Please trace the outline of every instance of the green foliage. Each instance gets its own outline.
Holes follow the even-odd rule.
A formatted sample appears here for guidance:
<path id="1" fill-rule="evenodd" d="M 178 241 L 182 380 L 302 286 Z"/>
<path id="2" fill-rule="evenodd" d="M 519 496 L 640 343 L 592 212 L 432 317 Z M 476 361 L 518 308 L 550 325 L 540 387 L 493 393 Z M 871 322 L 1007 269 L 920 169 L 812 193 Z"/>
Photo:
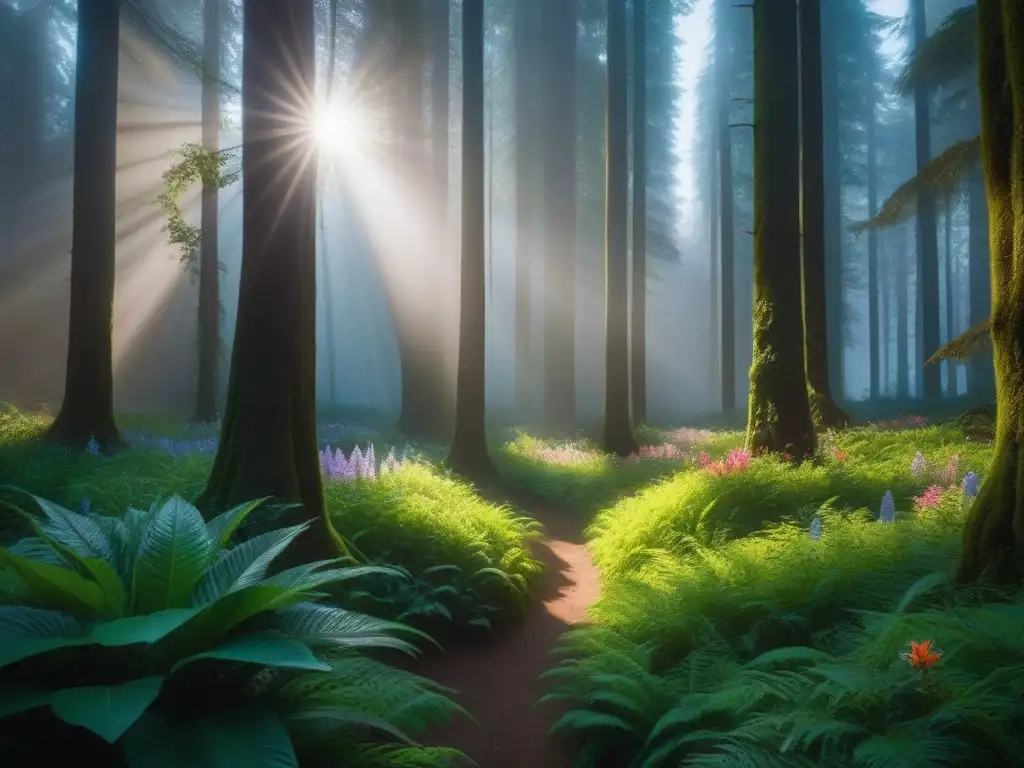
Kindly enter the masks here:
<path id="1" fill-rule="evenodd" d="M 968 360 L 981 349 L 991 347 L 991 324 L 990 319 L 986 318 L 958 336 L 948 341 L 942 346 L 927 360 L 927 364 L 932 364 L 945 360 Z"/>
<path id="2" fill-rule="evenodd" d="M 195 184 L 212 187 L 225 188 L 239 179 L 240 170 L 225 170 L 229 162 L 237 162 L 233 150 L 210 151 L 197 142 L 187 142 L 174 152 L 178 159 L 163 175 L 165 188 L 158 197 L 158 203 L 167 219 L 168 243 L 180 250 L 180 259 L 192 279 L 198 278 L 202 229 L 186 222 L 180 207 L 180 199 Z"/>
<path id="3" fill-rule="evenodd" d="M 939 88 L 947 87 L 959 79 L 970 75 L 976 70 L 978 61 L 978 22 L 975 4 L 971 4 L 955 11 L 945 18 L 932 35 L 910 53 L 906 66 L 895 83 L 896 92 L 907 97 L 921 88 L 931 92 Z"/>
<path id="4" fill-rule="evenodd" d="M 890 483 L 894 492 L 909 493 L 909 462 L 918 450 L 939 470 L 954 453 L 961 457 L 961 470 L 986 467 L 992 446 L 967 440 L 955 425 L 898 431 L 867 427 L 823 436 L 819 465 L 796 467 L 754 458 L 748 470 L 714 478 L 690 469 L 606 511 L 590 531 L 604 581 L 603 595 L 591 612 L 592 625 L 572 630 L 564 639 L 564 659 L 547 675 L 557 683 L 551 696 L 571 708 L 553 729 L 582 745 L 578 767 L 607 765 L 652 768 L 676 766 L 902 768 L 906 766 L 1022 765 L 1024 713 L 1024 601 L 1019 594 L 998 593 L 983 585 L 958 590 L 952 584 L 967 503 L 956 486 L 944 493 L 937 507 L 912 511 L 907 497 L 894 524 L 877 523 L 876 488 Z M 734 540 L 689 534 L 715 485 L 740 517 L 777 518 L 789 506 L 791 520 Z M 931 670 L 918 672 L 901 656 L 910 641 L 932 640 L 943 655 Z M 836 511 L 837 505 L 852 506 L 862 493 L 873 498 L 868 510 Z M 810 537 L 807 522 L 812 515 L 822 519 L 822 537 Z M 935 481 L 926 471 L 916 481 L 918 489 Z"/>
<path id="5" fill-rule="evenodd" d="M 317 603 L 325 587 L 358 577 L 389 574 L 378 566 L 341 567 L 337 561 L 322 561 L 273 572 L 274 561 L 307 527 L 306 523 L 235 542 L 235 532 L 260 501 L 233 508 L 206 523 L 196 508 L 176 496 L 146 511 L 129 508 L 123 515 L 104 517 L 80 514 L 33 496 L 41 514 L 29 516 L 35 535 L 0 550 L 0 567 L 12 583 L 9 604 L 0 606 L 0 739 L 22 751 L 47 755 L 48 741 L 81 736 L 80 729 L 95 735 L 91 763 L 136 766 L 263 765 L 279 768 L 333 761 L 351 765 L 381 765 L 377 760 L 360 761 L 357 747 L 388 745 L 417 752 L 405 729 L 426 726 L 455 712 L 458 708 L 427 682 L 356 655 L 366 649 L 414 650 L 408 641 L 417 631 L 396 623 Z M 369 676 L 379 680 L 369 691 L 363 690 Z"/>

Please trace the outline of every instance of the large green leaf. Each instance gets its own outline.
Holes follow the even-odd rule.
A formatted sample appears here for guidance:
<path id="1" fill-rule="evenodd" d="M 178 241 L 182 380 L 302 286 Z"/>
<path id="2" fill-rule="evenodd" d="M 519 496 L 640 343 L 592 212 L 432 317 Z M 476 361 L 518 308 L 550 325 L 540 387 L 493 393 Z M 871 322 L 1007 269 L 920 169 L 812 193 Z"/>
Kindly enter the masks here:
<path id="1" fill-rule="evenodd" d="M 226 546 L 231 536 L 238 527 L 256 507 L 265 502 L 269 496 L 242 504 L 226 511 L 218 515 L 206 523 L 206 529 L 212 545 L 216 549 L 220 549 Z"/>
<path id="2" fill-rule="evenodd" d="M 306 645 L 299 641 L 269 632 L 263 632 L 239 636 L 229 640 L 214 649 L 184 658 L 172 667 L 172 674 L 185 665 L 204 659 L 210 659 L 250 663 L 271 667 L 317 671 L 329 671 L 331 666 L 317 659 Z"/>
<path id="3" fill-rule="evenodd" d="M 95 733 L 111 744 L 118 740 L 142 715 L 159 695 L 164 680 L 161 676 L 137 679 L 117 686 L 87 686 L 63 689 L 50 694 L 48 702 L 55 715 L 67 723 L 83 727 Z"/>
<path id="4" fill-rule="evenodd" d="M 0 655 L 0 667 L 60 648 L 84 643 L 85 630 L 79 622 L 66 613 L 23 606 L 0 606 Z"/>
<path id="5" fill-rule="evenodd" d="M 320 643 L 342 646 L 373 647 L 390 647 L 409 652 L 416 651 L 410 644 L 393 636 L 396 632 L 406 632 L 430 640 L 428 635 L 405 625 L 380 619 L 338 607 L 308 603 L 302 603 L 275 612 L 266 618 L 269 624 L 276 632 L 311 643 Z"/>
<path id="6" fill-rule="evenodd" d="M 0 719 L 21 713 L 48 704 L 49 692 L 35 687 L 21 686 L 6 684 L 0 689 Z"/>
<path id="7" fill-rule="evenodd" d="M 308 523 L 268 532 L 243 542 L 225 553 L 214 565 L 207 570 L 193 592 L 191 600 L 193 605 L 211 603 L 226 594 L 262 581 L 270 564 L 296 538 L 308 528 Z"/>
<path id="8" fill-rule="evenodd" d="M 155 713 L 148 713 L 124 736 L 124 752 L 129 768 L 298 768 L 298 761 L 287 730 L 275 714 L 261 710 L 243 711 L 225 713 L 172 725 Z"/>
<path id="9" fill-rule="evenodd" d="M 134 570 L 134 604 L 136 613 L 146 613 L 171 608 L 183 608 L 189 606 L 189 598 L 196 584 L 209 564 L 213 550 L 202 516 L 195 508 L 175 495 L 156 512 L 147 529 L 139 551 Z"/>
<path id="10" fill-rule="evenodd" d="M 178 608 L 165 610 L 143 615 L 123 618 L 104 623 L 94 629 L 89 636 L 90 642 L 109 647 L 115 647 L 141 643 L 152 644 L 162 639 L 198 614 L 201 608 Z"/>
<path id="11" fill-rule="evenodd" d="M 34 599 L 50 608 L 78 615 L 106 614 L 108 610 L 108 597 L 99 584 L 66 568 L 32 560 L 0 547 L 0 564 L 14 573 L 24 584 Z"/>
<path id="12" fill-rule="evenodd" d="M 100 559 L 115 566 L 114 547 L 106 531 L 94 520 L 87 516 L 71 511 L 40 497 L 32 496 L 34 500 L 46 517 L 46 522 L 40 526 L 51 538 L 73 551 L 80 557 Z"/>
<path id="13" fill-rule="evenodd" d="M 217 642 L 241 623 L 263 612 L 271 610 L 276 606 L 293 604 L 308 599 L 304 591 L 264 583 L 251 586 L 228 594 L 211 604 L 201 607 L 199 613 L 182 628 L 182 641 L 190 645 L 194 643 L 203 648 Z"/>

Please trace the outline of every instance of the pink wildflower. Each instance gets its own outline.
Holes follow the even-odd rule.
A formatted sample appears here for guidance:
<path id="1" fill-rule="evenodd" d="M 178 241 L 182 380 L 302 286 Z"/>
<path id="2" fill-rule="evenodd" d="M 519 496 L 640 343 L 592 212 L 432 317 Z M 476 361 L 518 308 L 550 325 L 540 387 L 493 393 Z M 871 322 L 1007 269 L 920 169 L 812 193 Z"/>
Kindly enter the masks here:
<path id="1" fill-rule="evenodd" d="M 847 451 L 837 447 L 832 447 L 832 455 L 835 460 L 840 463 L 845 462 L 848 457 Z"/>
<path id="2" fill-rule="evenodd" d="M 922 495 L 914 498 L 914 504 L 919 510 L 932 509 L 938 506 L 941 502 L 943 490 L 939 485 L 933 485 L 926 489 Z"/>

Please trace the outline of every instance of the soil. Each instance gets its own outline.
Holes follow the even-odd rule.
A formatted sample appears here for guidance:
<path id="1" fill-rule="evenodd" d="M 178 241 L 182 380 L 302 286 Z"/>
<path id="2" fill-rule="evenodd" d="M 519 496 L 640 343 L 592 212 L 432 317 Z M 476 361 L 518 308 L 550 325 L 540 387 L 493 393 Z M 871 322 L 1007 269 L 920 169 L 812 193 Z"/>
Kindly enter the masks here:
<path id="1" fill-rule="evenodd" d="M 557 647 L 560 636 L 572 625 L 582 620 L 586 611 L 599 595 L 598 573 L 584 545 L 580 521 L 568 512 L 542 509 L 533 504 L 523 504 L 524 510 L 544 524 L 546 537 L 534 544 L 534 557 L 543 563 L 544 570 L 522 622 L 504 629 L 494 641 L 482 646 L 455 647 L 446 656 L 424 659 L 415 672 L 458 691 L 456 700 L 474 716 L 476 723 L 461 717 L 445 727 L 433 730 L 423 742 L 459 748 L 482 768 L 572 768 L 573 752 L 560 738 L 548 736 L 548 730 L 562 712 L 555 704 L 536 705 L 540 697 L 550 690 L 550 682 L 538 679 L 556 661 L 551 652 Z"/>

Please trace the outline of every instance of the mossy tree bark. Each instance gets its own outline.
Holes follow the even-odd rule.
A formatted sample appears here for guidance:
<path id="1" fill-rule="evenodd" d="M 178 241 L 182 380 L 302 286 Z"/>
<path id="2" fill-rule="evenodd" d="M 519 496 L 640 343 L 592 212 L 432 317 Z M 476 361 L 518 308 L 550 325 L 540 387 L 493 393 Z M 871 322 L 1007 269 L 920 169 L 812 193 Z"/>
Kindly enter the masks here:
<path id="1" fill-rule="evenodd" d="M 201 234 L 199 276 L 197 393 L 194 420 L 206 423 L 216 421 L 218 381 L 221 341 L 218 232 L 219 200 L 219 185 L 206 183 L 202 188 L 201 207 Z M 203 24 L 203 76 L 201 100 L 202 118 L 202 143 L 207 152 L 218 152 L 220 148 L 220 0 L 205 0 Z"/>
<path id="2" fill-rule="evenodd" d="M 992 317 L 991 331 L 997 399 L 997 418 L 994 455 L 982 488 L 971 509 L 964 530 L 962 555 L 958 576 L 961 581 L 970 581 L 984 574 L 1012 583 L 1021 583 L 1020 557 L 1024 552 L 1024 6 L 1016 0 L 978 0 L 980 65 L 979 71 L 982 117 L 982 158 L 988 198 L 991 265 Z"/>
<path id="3" fill-rule="evenodd" d="M 627 33 L 625 3 L 611 1 L 608 5 L 607 30 L 606 178 L 605 211 L 605 342 L 605 404 L 603 446 L 605 451 L 624 457 L 636 452 L 638 448 L 633 436 L 630 420 L 628 298 L 628 242 L 627 237 L 628 167 L 627 52 Z"/>
<path id="4" fill-rule="evenodd" d="M 303 117 L 311 113 L 314 97 L 314 0 L 244 0 L 242 130 L 245 153 L 243 168 L 243 248 L 237 316 L 227 400 L 218 451 L 208 483 L 197 504 L 208 514 L 260 496 L 300 505 L 288 513 L 293 523 L 310 522 L 312 527 L 297 542 L 292 556 L 302 561 L 336 557 L 345 550 L 326 514 L 317 449 L 315 405 L 315 222 L 317 161 Z"/>
<path id="5" fill-rule="evenodd" d="M 103 447 L 112 447 L 121 443 L 113 412 L 113 366 L 112 333 L 116 240 L 115 211 L 120 0 L 82 0 L 78 12 L 77 56 L 74 146 L 73 217 L 69 329 L 65 389 L 61 409 L 48 431 L 49 439 L 82 449 L 92 437 Z"/>
<path id="6" fill-rule="evenodd" d="M 786 452 L 799 459 L 812 455 L 816 441 L 805 377 L 804 333 L 801 301 L 800 170 L 798 31 L 796 0 L 754 0 L 755 65 L 755 178 L 754 183 L 755 205 L 753 344 L 746 446 L 752 451 Z"/>
<path id="7" fill-rule="evenodd" d="M 573 2 L 543 2 L 544 77 L 545 81 L 544 158 L 545 217 L 544 230 L 544 427 L 549 434 L 569 434 L 575 431 L 575 292 L 576 252 L 576 96 L 577 10 Z"/>
<path id="8" fill-rule="evenodd" d="M 800 61 L 800 102 L 802 155 L 801 164 L 803 237 L 802 243 L 803 304 L 807 385 L 815 424 L 822 428 L 839 428 L 849 424 L 849 416 L 835 403 L 830 386 L 828 314 L 826 303 L 825 218 L 821 22 L 820 0 L 801 0 L 799 7 Z"/>
<path id="9" fill-rule="evenodd" d="M 486 357 L 485 307 L 486 297 L 485 269 L 484 150 L 484 19 L 483 0 L 464 0 L 462 12 L 463 77 L 462 94 L 462 200 L 461 307 L 454 436 L 447 464 L 460 474 L 482 480 L 494 479 L 496 472 L 488 456 L 486 437 Z"/>
<path id="10" fill-rule="evenodd" d="M 632 419 L 637 425 L 647 421 L 647 366 L 646 343 L 647 285 L 646 254 L 647 240 L 647 22 L 646 0 L 633 0 L 634 65 L 633 162 L 632 299 L 630 333 L 630 391 L 632 403 Z"/>

